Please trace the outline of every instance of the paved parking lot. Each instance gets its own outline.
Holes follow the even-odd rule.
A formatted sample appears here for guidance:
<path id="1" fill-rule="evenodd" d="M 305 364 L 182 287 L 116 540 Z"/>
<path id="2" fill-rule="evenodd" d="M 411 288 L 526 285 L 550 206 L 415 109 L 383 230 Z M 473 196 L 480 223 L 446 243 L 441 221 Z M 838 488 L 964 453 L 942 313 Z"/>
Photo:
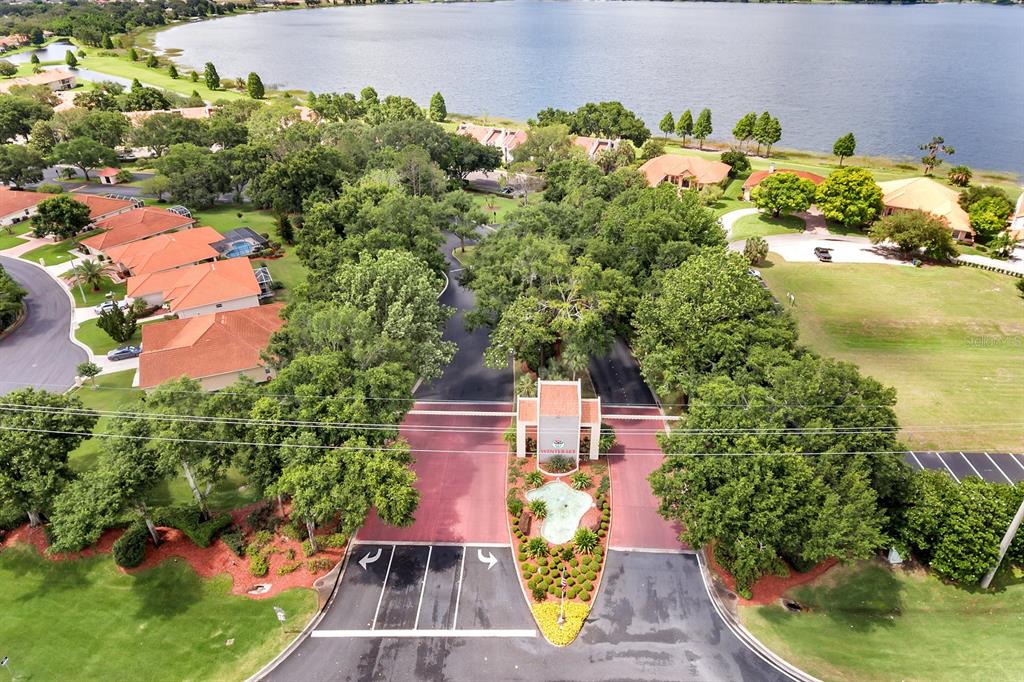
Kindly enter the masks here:
<path id="1" fill-rule="evenodd" d="M 423 545 L 371 543 L 355 545 L 329 611 L 311 636 L 318 638 L 430 637 L 533 637 L 537 634 L 516 577 L 511 549 L 505 546 L 457 545 Z"/>
<path id="2" fill-rule="evenodd" d="M 914 451 L 907 454 L 904 458 L 913 468 L 945 471 L 958 482 L 970 476 L 976 476 L 990 482 L 1009 484 L 1024 481 L 1024 454 L 1011 453 Z"/>

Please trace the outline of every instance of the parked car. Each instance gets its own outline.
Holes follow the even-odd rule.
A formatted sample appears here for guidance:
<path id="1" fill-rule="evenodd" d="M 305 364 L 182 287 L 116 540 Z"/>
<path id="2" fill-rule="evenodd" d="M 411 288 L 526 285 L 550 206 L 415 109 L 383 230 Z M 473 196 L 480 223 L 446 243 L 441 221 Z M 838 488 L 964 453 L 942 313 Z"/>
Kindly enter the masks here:
<path id="1" fill-rule="evenodd" d="M 748 268 L 747 273 L 751 276 L 756 278 L 759 280 L 763 280 L 761 273 L 757 269 L 753 268 Z"/>
<path id="2" fill-rule="evenodd" d="M 822 247 L 814 247 L 814 253 L 820 262 L 832 262 L 831 249 Z"/>
<path id="3" fill-rule="evenodd" d="M 118 302 L 110 300 L 107 300 L 94 307 L 94 312 L 99 315 L 108 310 L 111 310 L 115 305 L 120 307 L 123 310 L 128 310 L 132 305 L 126 301 L 122 301 Z"/>
<path id="4" fill-rule="evenodd" d="M 108 360 L 117 361 L 135 358 L 141 354 L 143 348 L 141 346 L 128 346 L 116 349 L 108 352 L 107 355 Z"/>

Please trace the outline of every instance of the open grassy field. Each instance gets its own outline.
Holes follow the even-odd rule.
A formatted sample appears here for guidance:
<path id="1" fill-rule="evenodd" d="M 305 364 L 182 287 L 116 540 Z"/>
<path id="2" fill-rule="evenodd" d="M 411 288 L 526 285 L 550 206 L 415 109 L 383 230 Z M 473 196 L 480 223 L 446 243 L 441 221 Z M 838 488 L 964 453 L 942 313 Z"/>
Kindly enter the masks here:
<path id="1" fill-rule="evenodd" d="M 1019 428 L 1024 382 L 1024 301 L 1018 296 L 1011 277 L 972 268 L 934 267 L 920 268 L 859 264 L 788 263 L 773 253 L 761 271 L 774 293 L 783 301 L 787 292 L 794 292 L 797 305 L 789 309 L 799 322 L 801 341 L 821 354 L 856 363 L 864 372 L 898 391 L 897 411 L 906 442 L 921 449 L 1024 449 L 1024 432 Z"/>
<path id="2" fill-rule="evenodd" d="M 734 225 L 730 241 L 743 240 L 753 236 L 767 236 L 780 234 L 797 233 L 804 231 L 804 223 L 801 218 L 794 216 L 782 216 L 775 218 L 763 213 L 759 213 L 755 215 L 742 216 Z"/>
<path id="3" fill-rule="evenodd" d="M 849 566 L 838 566 L 808 585 L 791 590 L 786 595 L 806 608 L 802 613 L 791 613 L 779 605 L 741 608 L 741 619 L 760 641 L 787 660 L 820 679 L 841 682 L 913 681 L 918 682 L 1017 681 L 1024 670 L 1024 649 L 1020 643 L 1024 602 L 1024 574 L 1004 569 L 997 578 L 997 589 L 985 592 L 947 585 L 922 571 L 893 570 L 878 563 L 862 562 Z"/>
<path id="4" fill-rule="evenodd" d="M 4 595 L 4 615 L 0 622 L 0 637 L 15 680 L 131 679 L 162 680 L 243 680 L 276 655 L 305 623 L 315 608 L 315 598 L 311 590 L 293 588 L 269 600 L 255 600 L 229 594 L 230 582 L 227 575 L 204 581 L 183 561 L 173 560 L 130 576 L 119 572 L 109 555 L 71 561 L 49 561 L 27 546 L 16 546 L 0 552 L 0 594 Z M 287 630 L 279 625 L 271 606 L 283 607 L 287 615 Z"/>
<path id="5" fill-rule="evenodd" d="M 506 197 L 491 193 L 472 192 L 471 195 L 476 203 L 487 215 L 489 221 L 496 223 L 500 223 L 504 222 L 509 212 L 521 206 L 521 202 L 519 200 Z"/>

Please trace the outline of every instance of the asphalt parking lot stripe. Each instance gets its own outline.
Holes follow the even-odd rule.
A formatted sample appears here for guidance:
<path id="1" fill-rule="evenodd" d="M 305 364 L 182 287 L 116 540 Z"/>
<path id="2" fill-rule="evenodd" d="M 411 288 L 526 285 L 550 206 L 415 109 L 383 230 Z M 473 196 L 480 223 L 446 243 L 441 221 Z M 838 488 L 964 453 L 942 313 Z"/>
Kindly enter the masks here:
<path id="1" fill-rule="evenodd" d="M 309 635 L 314 638 L 535 638 L 538 632 L 534 629 L 482 629 L 464 630 L 448 629 L 414 630 L 315 630 Z"/>
<path id="2" fill-rule="evenodd" d="M 419 541 L 386 541 L 364 540 L 356 539 L 352 541 L 352 545 L 370 545 L 399 546 L 445 547 L 465 547 L 467 543 L 459 542 L 441 542 Z M 475 547 L 495 547 L 495 548 L 512 546 L 508 542 L 498 543 L 475 542 L 471 544 Z"/>
<path id="3" fill-rule="evenodd" d="M 1010 485 L 1014 484 L 1013 480 L 1010 478 L 989 454 L 990 453 L 985 452 L 984 454 L 985 456 L 1006 480 Z"/>
<path id="4" fill-rule="evenodd" d="M 911 451 L 910 454 L 914 461 L 921 470 L 923 470 L 926 468 L 924 466 L 918 458 L 915 452 Z"/>
<path id="5" fill-rule="evenodd" d="M 949 466 L 940 453 L 936 452 L 934 453 L 943 465 L 948 473 L 952 476 L 957 483 L 960 483 L 960 480 Z"/>
<path id="6" fill-rule="evenodd" d="M 1021 456 L 1011 453 L 1010 452 L 1010 457 L 1018 466 L 1024 472 L 1024 464 L 1019 457 Z"/>
<path id="7" fill-rule="evenodd" d="M 983 480 L 985 480 L 985 477 L 981 475 L 981 474 L 962 451 L 960 451 L 959 454 L 964 459 L 974 472 L 977 476 Z"/>
<path id="8" fill-rule="evenodd" d="M 375 628 L 381 605 L 387 585 L 387 582 L 395 552 L 395 546 L 393 545 L 384 579 L 373 620 L 371 625 L 371 629 Z"/>
<path id="9" fill-rule="evenodd" d="M 427 577 L 429 573 L 430 561 L 432 554 L 433 547 L 432 546 L 428 548 L 428 553 L 424 571 L 419 600 L 418 604 L 413 628 L 414 630 L 418 629 L 423 600 L 423 598 L 427 583 Z"/>
<path id="10" fill-rule="evenodd" d="M 452 624 L 452 630 L 457 629 L 457 623 L 459 607 L 465 570 L 466 547 L 464 545 L 460 564 L 460 568 L 455 605 L 455 609 Z"/>

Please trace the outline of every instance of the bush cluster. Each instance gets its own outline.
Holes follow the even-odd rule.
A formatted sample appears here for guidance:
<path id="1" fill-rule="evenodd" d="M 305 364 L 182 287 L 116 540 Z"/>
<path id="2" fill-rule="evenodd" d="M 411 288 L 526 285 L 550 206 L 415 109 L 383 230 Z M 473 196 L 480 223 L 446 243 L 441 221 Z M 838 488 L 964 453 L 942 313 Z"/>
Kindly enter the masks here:
<path id="1" fill-rule="evenodd" d="M 276 570 L 277 575 L 286 575 L 291 573 L 298 569 L 302 564 L 302 560 L 298 560 L 294 561 L 290 561 L 278 567 Z"/>
<path id="2" fill-rule="evenodd" d="M 245 555 L 246 546 L 244 534 L 241 529 L 236 526 L 233 526 L 226 531 L 221 533 L 220 538 L 228 547 L 235 554 L 240 557 Z"/>
<path id="3" fill-rule="evenodd" d="M 307 570 L 312 573 L 316 573 L 330 569 L 333 565 L 332 561 L 327 558 L 319 557 L 321 558 L 311 558 L 306 561 Z"/>
<path id="4" fill-rule="evenodd" d="M 119 566 L 125 568 L 133 568 L 141 564 L 145 557 L 145 551 L 148 533 L 145 523 L 139 522 L 130 526 L 113 544 L 112 552 L 115 563 Z"/>
<path id="5" fill-rule="evenodd" d="M 268 573 L 269 567 L 269 560 L 266 554 L 262 553 L 258 553 L 254 554 L 250 554 L 250 561 L 248 570 L 250 574 L 255 577 L 263 577 Z"/>
<path id="6" fill-rule="evenodd" d="M 216 516 L 206 521 L 202 520 L 202 511 L 194 505 L 178 505 L 161 508 L 155 511 L 153 520 L 156 525 L 174 528 L 182 532 L 197 546 L 203 548 L 209 547 L 220 532 L 232 524 L 231 515 L 224 514 Z"/>

